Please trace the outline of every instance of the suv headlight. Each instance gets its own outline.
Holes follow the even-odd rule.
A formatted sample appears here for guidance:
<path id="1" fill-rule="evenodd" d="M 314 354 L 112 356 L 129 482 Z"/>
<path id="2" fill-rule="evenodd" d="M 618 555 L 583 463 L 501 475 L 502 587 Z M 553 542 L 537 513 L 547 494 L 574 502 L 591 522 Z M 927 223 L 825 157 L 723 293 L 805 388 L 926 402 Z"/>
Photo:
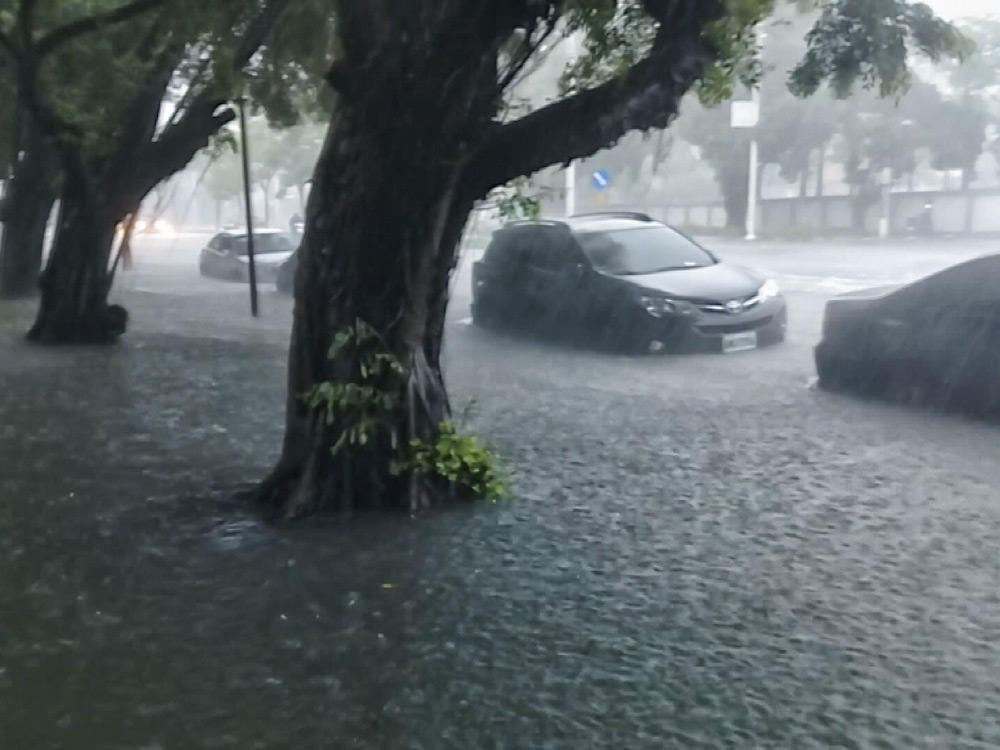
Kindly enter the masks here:
<path id="1" fill-rule="evenodd" d="M 640 299 L 641 304 L 649 315 L 659 318 L 676 313 L 676 304 L 671 300 L 664 297 L 643 295 Z"/>
<path id="2" fill-rule="evenodd" d="M 767 279 L 757 292 L 762 302 L 763 301 L 776 297 L 780 295 L 780 289 L 777 283 L 772 279 Z"/>
<path id="3" fill-rule="evenodd" d="M 647 313 L 653 317 L 660 318 L 670 315 L 691 315 L 694 311 L 694 307 L 689 303 L 684 301 L 671 299 L 660 295 L 645 294 L 639 297 L 640 303 Z"/>

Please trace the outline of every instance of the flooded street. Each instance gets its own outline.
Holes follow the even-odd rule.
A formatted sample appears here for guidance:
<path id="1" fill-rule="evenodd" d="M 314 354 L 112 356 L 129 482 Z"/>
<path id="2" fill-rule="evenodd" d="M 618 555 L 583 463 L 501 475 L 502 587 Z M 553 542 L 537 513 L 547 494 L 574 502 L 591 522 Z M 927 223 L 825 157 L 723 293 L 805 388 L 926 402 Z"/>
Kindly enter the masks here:
<path id="1" fill-rule="evenodd" d="M 771 270 L 788 291 L 790 340 L 776 348 L 738 354 L 631 358 L 584 351 L 480 330 L 468 325 L 467 266 L 459 274 L 447 336 L 447 374 L 456 406 L 477 400 L 469 427 L 501 448 L 514 474 L 514 499 L 409 519 L 379 516 L 268 528 L 232 497 L 237 489 L 263 476 L 280 451 L 290 300 L 263 287 L 261 321 L 249 320 L 245 286 L 199 278 L 195 261 L 197 238 L 142 249 L 115 294 L 133 313 L 133 330 L 113 349 L 40 349 L 20 343 L 33 306 L 3 302 L 0 311 L 0 748 L 95 750 L 215 748 L 746 748 L 997 747 L 1000 743 L 1000 460 L 996 426 L 819 392 L 809 388 L 823 302 L 839 290 L 908 279 L 987 250 L 977 246 L 952 251 L 830 247 L 800 259 L 788 248 L 720 246 L 720 255 Z"/>

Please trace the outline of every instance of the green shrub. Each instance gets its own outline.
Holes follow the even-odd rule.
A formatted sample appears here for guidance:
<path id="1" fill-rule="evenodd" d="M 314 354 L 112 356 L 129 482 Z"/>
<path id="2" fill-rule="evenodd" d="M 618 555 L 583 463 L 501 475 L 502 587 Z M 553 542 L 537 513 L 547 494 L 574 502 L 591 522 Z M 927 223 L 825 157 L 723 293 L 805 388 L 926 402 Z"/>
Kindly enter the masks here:
<path id="1" fill-rule="evenodd" d="M 477 499 L 494 500 L 508 497 L 510 493 L 509 486 L 501 467 L 499 458 L 493 449 L 483 444 L 474 436 L 459 434 L 451 422 L 442 423 L 432 444 L 417 439 L 411 442 L 411 459 L 409 465 L 410 470 L 420 475 L 438 478 L 468 492 Z"/>
<path id="2" fill-rule="evenodd" d="M 319 427 L 327 431 L 331 453 L 335 455 L 346 448 L 364 447 L 380 439 L 387 440 L 393 456 L 389 464 L 389 472 L 396 476 L 414 474 L 437 480 L 476 498 L 493 500 L 508 497 L 509 490 L 496 453 L 473 436 L 460 434 L 451 421 L 439 425 L 431 443 L 416 439 L 407 444 L 396 429 L 399 410 L 404 406 L 408 373 L 402 362 L 388 350 L 379 334 L 366 322 L 359 320 L 336 333 L 328 353 L 330 360 L 343 357 L 352 364 L 349 379 L 321 381 L 299 396 L 311 411 Z M 474 402 L 463 413 L 466 417 Z"/>

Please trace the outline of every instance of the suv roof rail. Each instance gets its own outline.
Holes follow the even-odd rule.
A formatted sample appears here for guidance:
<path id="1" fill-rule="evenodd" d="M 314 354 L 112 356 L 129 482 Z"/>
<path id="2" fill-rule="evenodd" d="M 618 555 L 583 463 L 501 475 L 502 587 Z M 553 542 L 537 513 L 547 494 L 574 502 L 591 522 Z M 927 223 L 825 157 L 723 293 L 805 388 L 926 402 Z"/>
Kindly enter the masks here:
<path id="1" fill-rule="evenodd" d="M 523 224 L 561 224 L 565 223 L 557 219 L 540 217 L 538 218 L 516 219 L 509 222 L 504 226 L 520 225 Z"/>
<path id="2" fill-rule="evenodd" d="M 571 218 L 623 218 L 646 222 L 653 222 L 656 220 L 648 214 L 644 212 L 624 210 L 609 210 L 607 211 L 599 211 L 574 214 Z"/>

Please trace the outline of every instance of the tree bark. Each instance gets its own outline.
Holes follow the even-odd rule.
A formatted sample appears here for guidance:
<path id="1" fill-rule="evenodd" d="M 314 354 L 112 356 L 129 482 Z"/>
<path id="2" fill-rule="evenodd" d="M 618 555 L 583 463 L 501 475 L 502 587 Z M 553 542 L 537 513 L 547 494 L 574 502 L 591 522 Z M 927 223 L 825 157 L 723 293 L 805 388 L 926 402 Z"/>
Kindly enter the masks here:
<path id="1" fill-rule="evenodd" d="M 52 183 L 54 176 L 54 156 L 51 149 L 35 130 L 25 134 L 24 157 L 15 163 L 12 177 L 2 206 L 3 232 L 0 247 L 0 298 L 20 298 L 34 295 L 36 291 L 42 260 L 46 228 L 55 199 L 55 193 Z"/>
<path id="2" fill-rule="evenodd" d="M 88 183 L 69 175 L 61 197 L 55 236 L 48 262 L 39 282 L 42 295 L 36 319 L 28 334 L 28 341 L 47 344 L 89 344 L 114 342 L 125 330 L 127 316 L 123 308 L 106 304 L 110 283 L 109 262 L 117 223 L 121 216 L 98 205 Z"/>

